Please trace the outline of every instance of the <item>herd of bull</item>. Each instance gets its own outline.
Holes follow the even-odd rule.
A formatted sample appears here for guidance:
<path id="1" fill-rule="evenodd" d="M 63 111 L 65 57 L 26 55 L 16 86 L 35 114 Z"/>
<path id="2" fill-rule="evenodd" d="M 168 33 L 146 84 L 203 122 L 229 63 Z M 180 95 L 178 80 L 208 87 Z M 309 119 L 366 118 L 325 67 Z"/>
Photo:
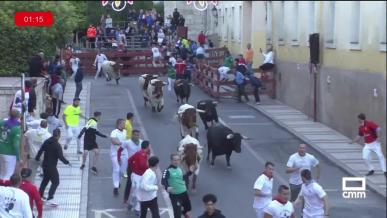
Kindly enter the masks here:
<path id="1" fill-rule="evenodd" d="M 226 155 L 227 167 L 230 168 L 230 158 L 233 151 L 241 153 L 241 143 L 243 138 L 241 134 L 234 132 L 229 128 L 219 123 L 218 115 L 216 110 L 217 102 L 212 100 L 202 100 L 197 103 L 197 107 L 187 104 L 191 91 L 191 85 L 188 81 L 181 79 L 177 79 L 174 85 L 174 89 L 178 103 L 181 103 L 176 115 L 180 126 L 180 132 L 182 139 L 180 142 L 178 150 L 182 157 L 182 162 L 187 173 L 190 171 L 193 172 L 193 181 L 192 188 L 195 189 L 195 183 L 201 159 L 202 149 L 198 140 L 199 133 L 196 118 L 197 113 L 198 113 L 207 131 L 207 147 L 208 149 L 207 160 L 208 162 L 211 154 L 211 166 L 213 167 L 216 156 Z M 163 88 L 167 83 L 159 79 L 157 75 L 144 74 L 139 77 L 139 84 L 143 94 L 145 108 L 149 102 L 153 112 L 161 112 L 164 106 L 163 92 Z"/>

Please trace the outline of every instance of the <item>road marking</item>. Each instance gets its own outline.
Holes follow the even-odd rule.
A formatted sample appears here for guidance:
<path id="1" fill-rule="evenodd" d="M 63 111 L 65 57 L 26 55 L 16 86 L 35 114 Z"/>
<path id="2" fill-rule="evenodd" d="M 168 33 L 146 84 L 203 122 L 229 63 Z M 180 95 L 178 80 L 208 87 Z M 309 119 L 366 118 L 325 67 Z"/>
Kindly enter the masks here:
<path id="1" fill-rule="evenodd" d="M 109 213 L 112 212 L 123 212 L 127 211 L 127 209 L 119 208 L 110 208 L 112 209 L 107 209 L 101 210 L 93 209 L 92 212 L 94 212 L 95 216 L 93 217 L 97 218 L 101 218 L 106 216 L 110 218 L 117 218 L 111 214 Z M 159 208 L 159 215 L 162 215 L 166 212 L 168 212 L 168 208 Z"/>
<path id="2" fill-rule="evenodd" d="M 251 148 L 251 146 L 246 140 L 242 140 L 242 145 L 244 145 L 255 158 L 263 165 L 265 164 L 267 160 L 266 160 L 262 157 L 255 151 Z M 278 173 L 275 173 L 274 176 L 277 180 L 278 179 L 281 184 L 288 184 L 288 181 Z M 224 122 L 221 118 L 219 118 L 219 122 L 223 125 L 231 129 L 232 129 L 229 125 Z M 248 138 L 246 136 L 242 135 L 244 138 Z"/>
<path id="3" fill-rule="evenodd" d="M 229 115 L 231 116 L 227 116 L 231 119 L 251 119 L 256 117 L 252 115 Z"/>
<path id="4" fill-rule="evenodd" d="M 149 139 L 148 135 L 143 124 L 142 119 L 140 119 L 140 114 L 137 109 L 132 95 L 129 90 L 130 89 L 126 89 L 131 106 L 132 104 L 134 114 L 135 114 L 134 118 L 139 125 L 140 126 L 140 130 L 142 134 L 144 137 L 145 138 Z M 169 217 L 172 218 L 174 217 L 173 210 L 169 197 L 168 193 L 164 190 L 162 190 L 161 194 L 168 208 L 167 209 Z M 158 168 L 157 171 L 157 176 L 161 176 L 162 174 L 160 168 Z M 153 154 L 153 150 L 151 150 L 152 155 Z"/>
<path id="5" fill-rule="evenodd" d="M 268 122 L 265 122 L 261 123 L 227 123 L 230 125 L 249 125 L 264 126 L 273 125 L 273 124 Z"/>

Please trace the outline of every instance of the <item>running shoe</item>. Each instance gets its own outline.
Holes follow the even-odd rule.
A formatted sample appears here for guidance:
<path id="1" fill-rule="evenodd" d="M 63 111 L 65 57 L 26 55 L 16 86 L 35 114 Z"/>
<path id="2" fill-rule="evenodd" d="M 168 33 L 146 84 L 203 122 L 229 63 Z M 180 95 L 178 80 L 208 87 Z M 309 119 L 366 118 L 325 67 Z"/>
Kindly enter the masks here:
<path id="1" fill-rule="evenodd" d="M 64 145 L 64 150 L 67 150 L 68 146 L 69 145 Z"/>
<path id="2" fill-rule="evenodd" d="M 83 170 L 85 166 L 83 163 L 80 167 L 81 170 Z"/>
<path id="3" fill-rule="evenodd" d="M 50 200 L 46 200 L 45 203 L 47 206 L 56 207 L 60 205 L 52 200 L 54 199 L 48 199 Z"/>
<path id="4" fill-rule="evenodd" d="M 113 192 L 114 196 L 118 196 L 119 195 L 118 188 L 114 188 Z"/>
<path id="5" fill-rule="evenodd" d="M 77 155 L 78 154 L 80 155 L 84 153 L 81 151 L 77 151 Z"/>
<path id="6" fill-rule="evenodd" d="M 96 167 L 92 167 L 91 169 L 91 173 L 92 171 L 96 176 L 98 173 L 98 171 Z"/>

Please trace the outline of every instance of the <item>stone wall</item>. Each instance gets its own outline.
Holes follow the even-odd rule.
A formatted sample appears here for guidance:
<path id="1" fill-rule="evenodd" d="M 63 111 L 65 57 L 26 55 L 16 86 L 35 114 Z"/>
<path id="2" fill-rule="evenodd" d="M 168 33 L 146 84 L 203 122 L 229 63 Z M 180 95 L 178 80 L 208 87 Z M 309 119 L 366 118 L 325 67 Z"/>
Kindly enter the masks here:
<path id="1" fill-rule="evenodd" d="M 0 77 L 0 103 L 1 101 L 0 108 L 0 119 L 6 118 L 8 115 L 8 113 L 16 92 L 21 89 L 21 85 L 20 78 L 14 77 Z M 40 113 L 45 111 L 45 94 L 46 96 L 44 89 L 44 79 L 38 78 L 37 81 L 37 86 L 35 89 L 37 97 L 37 104 L 35 113 L 38 117 Z M 30 78 L 25 78 L 28 79 Z"/>

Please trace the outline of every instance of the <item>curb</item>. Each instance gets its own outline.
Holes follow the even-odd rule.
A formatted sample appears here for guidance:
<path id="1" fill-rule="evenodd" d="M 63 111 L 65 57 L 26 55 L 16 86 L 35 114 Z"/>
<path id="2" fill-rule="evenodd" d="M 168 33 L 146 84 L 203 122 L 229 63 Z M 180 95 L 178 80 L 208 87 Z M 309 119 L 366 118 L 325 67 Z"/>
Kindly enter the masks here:
<path id="1" fill-rule="evenodd" d="M 85 167 L 83 170 L 82 174 L 81 195 L 79 213 L 79 217 L 87 217 L 88 197 L 88 187 L 89 167 L 89 156 L 91 155 L 88 155 L 85 163 Z M 86 107 L 85 111 L 86 113 L 84 114 L 88 117 L 90 117 L 90 106 L 91 84 L 92 83 L 88 82 L 88 88 L 84 91 L 87 91 L 88 92 L 87 97 Z"/>
<path id="2" fill-rule="evenodd" d="M 331 161 L 336 164 L 336 166 L 352 176 L 361 176 L 355 171 L 344 164 L 339 160 L 323 150 L 317 146 L 315 146 L 314 142 L 313 142 L 306 138 L 302 135 L 296 132 L 281 121 L 278 120 L 269 115 L 267 112 L 259 107 L 260 106 L 256 107 L 255 106 L 250 104 L 251 103 L 246 103 L 246 106 L 247 105 L 255 110 L 260 112 L 268 118 L 273 121 L 280 126 L 288 131 L 295 136 L 311 146 L 321 154 Z M 386 198 L 386 191 L 384 190 L 374 183 L 368 180 L 367 180 L 366 184 L 368 188 L 372 190 L 372 191 L 385 198 Z"/>

